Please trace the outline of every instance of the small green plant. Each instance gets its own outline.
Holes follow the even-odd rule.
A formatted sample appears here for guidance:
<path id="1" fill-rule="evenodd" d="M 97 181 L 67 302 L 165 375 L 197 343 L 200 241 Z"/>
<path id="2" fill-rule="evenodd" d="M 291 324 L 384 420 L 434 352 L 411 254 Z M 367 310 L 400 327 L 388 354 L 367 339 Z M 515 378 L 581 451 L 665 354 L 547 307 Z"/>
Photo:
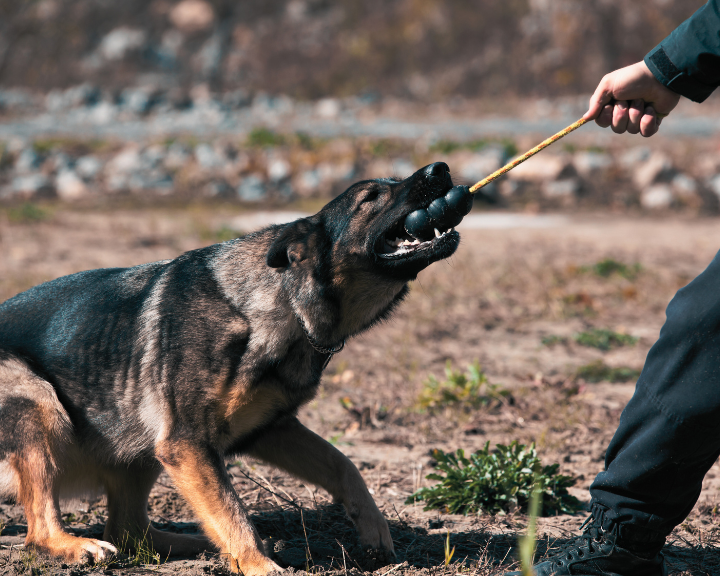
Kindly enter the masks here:
<path id="1" fill-rule="evenodd" d="M 628 265 L 624 263 L 611 258 L 606 258 L 589 267 L 583 266 L 578 269 L 582 272 L 591 272 L 600 277 L 607 278 L 615 274 L 630 280 L 634 279 L 643 268 L 638 262 L 632 265 Z"/>
<path id="2" fill-rule="evenodd" d="M 468 371 L 464 374 L 453 370 L 452 363 L 448 361 L 445 368 L 446 380 L 440 382 L 434 375 L 430 375 L 424 383 L 417 402 L 418 407 L 422 410 L 434 410 L 445 407 L 452 406 L 475 408 L 483 407 L 495 402 L 502 402 L 510 397 L 510 392 L 499 385 L 489 383 L 487 377 L 482 371 L 477 361 L 468 366 Z"/>
<path id="3" fill-rule="evenodd" d="M 612 383 L 620 383 L 635 380 L 640 376 L 640 371 L 625 366 L 617 367 L 611 367 L 604 363 L 602 359 L 598 359 L 586 365 L 579 367 L 576 372 L 576 377 L 584 380 L 590 383 L 595 383 L 603 381 L 608 381 Z"/>
<path id="4" fill-rule="evenodd" d="M 13 223 L 20 224 L 35 223 L 43 221 L 50 217 L 50 213 L 46 210 L 35 204 L 30 202 L 26 202 L 18 206 L 9 208 L 7 212 L 9 221 Z"/>
<path id="5" fill-rule="evenodd" d="M 591 330 L 579 333 L 575 337 L 575 341 L 579 344 L 583 346 L 593 347 L 604 351 L 608 351 L 612 348 L 626 346 L 633 346 L 638 342 L 638 338 L 625 334 L 618 333 L 607 329 L 593 329 Z"/>
<path id="6" fill-rule="evenodd" d="M 264 127 L 254 129 L 248 134 L 247 145 L 251 147 L 265 148 L 267 147 L 282 146 L 285 142 L 285 138 L 284 136 Z"/>
<path id="7" fill-rule="evenodd" d="M 450 564 L 455 551 L 455 547 L 454 545 L 451 551 L 450 546 L 450 533 L 448 529 L 446 540 L 444 546 L 444 556 L 445 558 L 444 563 L 446 567 Z"/>
<path id="8" fill-rule="evenodd" d="M 521 538 L 519 544 L 519 552 L 521 563 L 522 576 L 535 576 L 532 568 L 536 546 L 536 520 L 539 512 L 542 495 L 537 481 L 532 488 L 529 504 L 528 517 L 528 526 L 526 535 Z"/>
<path id="9" fill-rule="evenodd" d="M 149 526 L 143 532 L 141 537 L 132 536 L 126 531 L 122 539 L 117 548 L 128 553 L 128 557 L 122 561 L 122 565 L 127 566 L 152 566 L 159 567 L 162 563 L 167 561 L 167 557 L 164 561 L 159 553 L 155 550 L 152 541 L 148 536 Z"/>
<path id="10" fill-rule="evenodd" d="M 558 344 L 566 344 L 568 340 L 566 337 L 562 337 L 557 335 L 551 335 L 547 336 L 543 336 L 541 340 L 541 344 L 545 346 L 551 347 Z"/>
<path id="11" fill-rule="evenodd" d="M 537 487 L 543 497 L 539 512 L 544 516 L 560 513 L 573 513 L 580 507 L 579 501 L 568 493 L 567 488 L 574 484 L 574 478 L 557 474 L 558 464 L 543 466 L 538 458 L 534 444 L 527 446 L 514 441 L 508 446 L 499 444 L 490 452 L 488 441 L 484 448 L 466 457 L 462 448 L 453 453 L 446 453 L 441 450 L 434 450 L 433 455 L 437 462 L 438 473 L 429 474 L 426 479 L 438 481 L 435 485 L 421 489 L 407 499 L 406 504 L 421 500 L 426 503 L 425 510 L 441 509 L 449 513 L 467 514 L 482 511 L 488 513 L 502 513 L 516 510 L 527 511 L 533 487 Z"/>

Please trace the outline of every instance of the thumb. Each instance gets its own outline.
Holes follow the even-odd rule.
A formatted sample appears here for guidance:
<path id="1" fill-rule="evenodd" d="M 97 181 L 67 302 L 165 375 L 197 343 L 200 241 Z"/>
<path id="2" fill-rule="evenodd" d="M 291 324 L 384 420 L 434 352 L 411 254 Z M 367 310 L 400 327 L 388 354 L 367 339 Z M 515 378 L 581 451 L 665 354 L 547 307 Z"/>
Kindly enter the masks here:
<path id="1" fill-rule="evenodd" d="M 604 78 L 598 86 L 590 99 L 588 111 L 584 114 L 583 118 L 589 120 L 597 118 L 606 104 L 607 104 L 613 100 L 612 92 L 606 79 Z"/>

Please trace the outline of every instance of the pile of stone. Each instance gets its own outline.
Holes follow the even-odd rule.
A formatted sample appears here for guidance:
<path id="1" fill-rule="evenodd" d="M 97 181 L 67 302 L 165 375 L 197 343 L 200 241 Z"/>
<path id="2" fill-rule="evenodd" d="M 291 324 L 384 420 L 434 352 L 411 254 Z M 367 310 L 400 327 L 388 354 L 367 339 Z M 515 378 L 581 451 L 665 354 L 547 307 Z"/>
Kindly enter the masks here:
<path id="1" fill-rule="evenodd" d="M 477 151 L 459 144 L 454 151 L 444 153 L 428 143 L 398 142 L 391 156 L 368 140 L 344 138 L 325 140 L 308 147 L 294 140 L 260 145 L 220 138 L 202 142 L 178 139 L 150 143 L 41 140 L 30 142 L 15 140 L 0 145 L 0 200 L 13 201 L 56 197 L 67 202 L 124 194 L 149 197 L 216 198 L 251 203 L 284 203 L 303 198 L 331 198 L 359 179 L 394 176 L 405 178 L 421 166 L 436 160 L 447 161 L 456 182 L 471 184 L 488 175 L 508 161 L 508 148 L 490 143 Z M 712 150 L 694 155 L 689 164 L 674 159 L 667 154 L 641 146 L 610 151 L 590 150 L 557 153 L 545 151 L 517 167 L 505 179 L 484 189 L 485 200 L 516 208 L 532 205 L 546 210 L 602 206 L 620 210 L 631 208 L 652 211 L 692 208 L 716 213 L 720 200 L 720 161 Z"/>

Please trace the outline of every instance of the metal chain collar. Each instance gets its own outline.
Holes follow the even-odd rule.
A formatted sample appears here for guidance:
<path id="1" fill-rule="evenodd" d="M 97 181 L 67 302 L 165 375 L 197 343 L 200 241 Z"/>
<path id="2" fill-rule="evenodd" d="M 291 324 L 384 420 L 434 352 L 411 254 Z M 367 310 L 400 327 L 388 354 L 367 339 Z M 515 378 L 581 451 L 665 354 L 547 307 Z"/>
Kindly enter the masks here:
<path id="1" fill-rule="evenodd" d="M 318 344 L 311 335 L 299 315 L 295 314 L 298 323 L 312 347 L 313 349 L 322 354 L 330 355 L 331 356 L 341 351 L 344 348 L 345 342 L 344 338 L 339 345 L 332 347 L 324 347 Z"/>

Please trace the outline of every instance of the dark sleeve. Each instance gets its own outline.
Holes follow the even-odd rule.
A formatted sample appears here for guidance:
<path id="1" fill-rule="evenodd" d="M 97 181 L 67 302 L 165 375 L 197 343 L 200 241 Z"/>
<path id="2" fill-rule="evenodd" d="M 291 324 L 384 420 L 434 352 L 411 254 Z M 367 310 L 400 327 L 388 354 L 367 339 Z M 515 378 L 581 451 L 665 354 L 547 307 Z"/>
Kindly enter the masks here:
<path id="1" fill-rule="evenodd" d="M 656 78 L 671 90 L 696 102 L 703 102 L 720 83 L 720 0 L 711 0 L 676 29 L 656 47 L 644 57 L 644 61 Z"/>

